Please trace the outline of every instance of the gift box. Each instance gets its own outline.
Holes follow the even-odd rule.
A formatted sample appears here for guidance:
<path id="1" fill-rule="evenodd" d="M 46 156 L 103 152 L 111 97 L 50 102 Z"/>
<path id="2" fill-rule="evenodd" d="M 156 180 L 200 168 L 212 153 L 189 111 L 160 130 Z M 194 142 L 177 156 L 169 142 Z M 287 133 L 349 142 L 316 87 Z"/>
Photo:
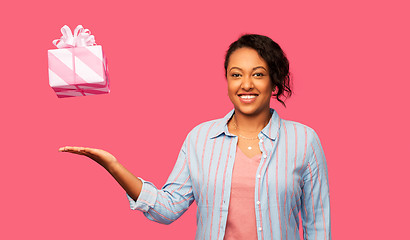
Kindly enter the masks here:
<path id="1" fill-rule="evenodd" d="M 49 83 L 59 98 L 110 93 L 107 62 L 101 46 L 95 44 L 94 36 L 90 34 L 90 31 L 79 25 L 72 34 L 71 30 L 65 25 L 61 30 L 63 35 L 60 39 L 52 41 L 58 49 L 48 50 L 48 59 Z"/>

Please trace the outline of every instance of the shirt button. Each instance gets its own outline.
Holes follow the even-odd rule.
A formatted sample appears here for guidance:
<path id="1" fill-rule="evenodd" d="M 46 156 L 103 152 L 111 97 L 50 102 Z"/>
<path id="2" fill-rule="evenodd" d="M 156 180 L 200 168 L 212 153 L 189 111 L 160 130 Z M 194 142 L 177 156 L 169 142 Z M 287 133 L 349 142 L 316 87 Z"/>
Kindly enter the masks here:
<path id="1" fill-rule="evenodd" d="M 257 201 L 257 205 L 260 205 L 260 201 Z"/>
<path id="2" fill-rule="evenodd" d="M 264 153 L 263 158 L 267 158 L 267 155 L 265 154 Z"/>
<path id="3" fill-rule="evenodd" d="M 260 173 L 258 176 L 257 174 L 257 178 L 260 179 L 261 177 Z"/>
<path id="4" fill-rule="evenodd" d="M 261 140 L 258 142 L 262 143 L 263 141 L 263 139 L 259 139 Z"/>
<path id="5" fill-rule="evenodd" d="M 262 231 L 262 228 L 260 227 L 259 226 L 258 231 Z"/>

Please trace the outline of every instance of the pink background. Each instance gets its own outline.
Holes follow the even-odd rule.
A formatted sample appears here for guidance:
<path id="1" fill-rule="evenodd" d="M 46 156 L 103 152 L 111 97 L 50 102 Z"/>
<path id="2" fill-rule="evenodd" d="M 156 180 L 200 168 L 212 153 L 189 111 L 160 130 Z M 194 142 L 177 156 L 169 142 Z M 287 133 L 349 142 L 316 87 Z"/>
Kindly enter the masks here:
<path id="1" fill-rule="evenodd" d="M 408 1 L 325 1 L 205 1 L 110 1 L 72 1 L 9 1 L 0 8 L 1 40 L 1 110 L 0 239 L 159 239 L 184 234 L 183 239 L 194 239 L 196 205 L 170 227 L 149 221 L 139 212 L 130 210 L 124 192 L 101 167 L 85 157 L 57 152 L 58 147 L 69 145 L 87 146 L 105 149 L 112 153 L 135 174 L 150 180 L 160 188 L 168 177 L 186 134 L 198 123 L 224 116 L 233 107 L 227 96 L 223 67 L 223 58 L 229 44 L 243 33 L 256 33 L 268 35 L 282 46 L 289 58 L 294 79 L 294 96 L 288 100 L 286 109 L 273 102 L 281 117 L 303 123 L 315 129 L 319 135 L 327 158 L 331 198 L 332 234 L 334 239 L 402 239 L 407 233 L 408 209 L 409 127 L 409 101 L 407 96 L 410 85 L 409 61 L 410 47 Z M 59 99 L 48 85 L 47 50 L 53 48 L 52 40 L 60 37 L 60 29 L 65 23 L 73 29 L 78 23 L 90 29 L 107 54 L 111 80 L 111 93 L 104 95 Z M 163 139 L 164 145 L 156 146 L 157 139 Z"/>

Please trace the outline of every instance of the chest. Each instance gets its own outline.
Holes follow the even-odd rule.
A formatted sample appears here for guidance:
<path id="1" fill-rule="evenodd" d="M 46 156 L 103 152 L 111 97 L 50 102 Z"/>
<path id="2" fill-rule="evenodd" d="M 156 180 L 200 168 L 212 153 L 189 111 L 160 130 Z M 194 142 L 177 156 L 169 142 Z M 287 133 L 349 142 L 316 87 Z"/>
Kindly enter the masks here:
<path id="1" fill-rule="evenodd" d="M 303 184 L 302 179 L 303 173 L 306 166 L 306 161 L 304 152 L 288 143 L 280 141 L 276 142 L 266 138 L 264 141 L 258 142 L 255 152 L 252 152 L 249 156 L 244 153 L 247 157 L 254 157 L 260 154 L 260 160 L 255 165 L 251 175 L 246 174 L 254 179 L 255 191 L 265 191 L 269 194 L 276 194 L 283 196 L 290 194 L 301 193 L 301 188 Z M 197 148 L 190 156 L 190 166 L 191 178 L 195 187 L 197 190 L 196 199 L 206 197 L 215 194 L 219 196 L 229 193 L 232 186 L 232 178 L 233 170 L 237 156 L 238 148 L 243 151 L 244 144 L 239 141 L 237 137 L 225 137 L 213 139 L 201 146 L 197 144 Z"/>

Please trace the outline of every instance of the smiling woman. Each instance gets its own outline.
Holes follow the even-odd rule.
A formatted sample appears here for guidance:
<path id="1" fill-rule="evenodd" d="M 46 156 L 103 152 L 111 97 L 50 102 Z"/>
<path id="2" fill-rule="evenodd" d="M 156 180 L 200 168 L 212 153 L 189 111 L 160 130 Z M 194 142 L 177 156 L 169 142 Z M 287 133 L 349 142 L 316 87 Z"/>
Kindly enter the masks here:
<path id="1" fill-rule="evenodd" d="M 329 188 L 326 160 L 319 139 L 314 130 L 300 123 L 281 119 L 276 111 L 270 108 L 270 99 L 274 97 L 283 104 L 285 99 L 291 95 L 288 60 L 278 44 L 266 36 L 248 34 L 242 36 L 229 47 L 225 59 L 225 66 L 229 97 L 235 107 L 223 118 L 203 123 L 192 129 L 184 142 L 174 168 L 162 189 L 157 189 L 152 183 L 136 177 L 120 164 L 116 158 L 104 150 L 78 147 L 63 147 L 59 150 L 87 156 L 103 166 L 125 190 L 132 209 L 141 210 L 148 219 L 161 223 L 168 224 L 179 218 L 195 200 L 198 206 L 196 239 L 299 239 L 299 212 L 301 213 L 304 239 L 330 239 L 330 221 Z"/>
<path id="2" fill-rule="evenodd" d="M 237 111 L 236 114 L 257 115 L 265 110 L 268 115 L 269 111 L 270 100 L 274 86 L 270 80 L 268 68 L 266 61 L 263 60 L 254 49 L 244 47 L 235 51 L 230 57 L 227 73 L 228 91 L 228 95 L 234 106 Z"/>
<path id="3" fill-rule="evenodd" d="M 260 35 L 252 34 L 248 34 L 241 37 L 241 38 L 231 44 L 228 50 L 226 55 L 224 64 L 226 77 L 228 78 L 228 65 L 232 59 L 231 55 L 237 50 L 243 48 L 247 48 L 255 50 L 257 52 L 258 56 L 266 65 L 265 70 L 271 70 L 267 73 L 269 74 L 269 78 L 276 91 L 277 92 L 273 94 L 279 102 L 285 105 L 283 98 L 290 97 L 292 93 L 290 83 L 289 63 L 287 58 L 283 51 L 277 43 L 272 40 L 268 37 Z"/>

